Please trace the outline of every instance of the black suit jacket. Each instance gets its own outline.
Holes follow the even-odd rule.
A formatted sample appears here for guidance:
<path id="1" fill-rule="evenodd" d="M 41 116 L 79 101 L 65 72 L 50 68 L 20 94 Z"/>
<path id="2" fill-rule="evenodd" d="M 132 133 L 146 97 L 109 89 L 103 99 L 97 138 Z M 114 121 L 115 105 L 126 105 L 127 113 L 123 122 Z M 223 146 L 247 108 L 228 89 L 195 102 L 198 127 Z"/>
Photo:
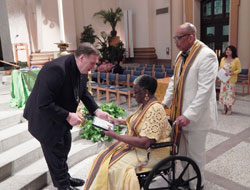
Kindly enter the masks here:
<path id="1" fill-rule="evenodd" d="M 76 112 L 79 101 L 80 98 L 84 104 L 92 115 L 98 106 L 86 88 L 87 79 L 87 75 L 80 75 L 75 59 L 74 55 L 72 54 L 54 60 L 46 64 L 41 70 L 38 75 L 33 89 L 27 101 L 24 112 L 24 116 L 28 121 L 29 132 L 42 143 L 51 145 L 55 144 L 65 131 L 70 129 L 73 127 L 65 120 L 70 112 Z"/>

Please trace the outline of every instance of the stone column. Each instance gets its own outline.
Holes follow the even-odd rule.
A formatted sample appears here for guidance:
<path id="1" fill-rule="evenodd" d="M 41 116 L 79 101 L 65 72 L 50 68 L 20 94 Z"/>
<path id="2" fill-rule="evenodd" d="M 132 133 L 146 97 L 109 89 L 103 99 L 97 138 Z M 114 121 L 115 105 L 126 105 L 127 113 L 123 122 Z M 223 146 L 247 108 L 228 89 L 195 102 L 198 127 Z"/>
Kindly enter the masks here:
<path id="1" fill-rule="evenodd" d="M 2 48 L 3 58 L 5 61 L 12 62 L 14 61 L 13 52 L 12 44 L 10 34 L 9 22 L 7 9 L 6 0 L 0 0 L 0 35 Z"/>

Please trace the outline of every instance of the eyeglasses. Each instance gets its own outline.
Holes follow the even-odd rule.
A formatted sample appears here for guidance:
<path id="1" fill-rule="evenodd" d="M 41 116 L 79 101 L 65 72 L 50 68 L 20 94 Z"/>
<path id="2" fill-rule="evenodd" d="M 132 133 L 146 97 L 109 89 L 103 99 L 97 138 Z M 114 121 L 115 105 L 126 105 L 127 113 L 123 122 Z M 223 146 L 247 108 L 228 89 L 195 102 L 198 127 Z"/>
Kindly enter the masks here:
<path id="1" fill-rule="evenodd" d="M 175 36 L 172 38 L 176 41 L 177 41 L 186 36 L 192 35 L 190 34 L 185 34 L 180 36 Z"/>

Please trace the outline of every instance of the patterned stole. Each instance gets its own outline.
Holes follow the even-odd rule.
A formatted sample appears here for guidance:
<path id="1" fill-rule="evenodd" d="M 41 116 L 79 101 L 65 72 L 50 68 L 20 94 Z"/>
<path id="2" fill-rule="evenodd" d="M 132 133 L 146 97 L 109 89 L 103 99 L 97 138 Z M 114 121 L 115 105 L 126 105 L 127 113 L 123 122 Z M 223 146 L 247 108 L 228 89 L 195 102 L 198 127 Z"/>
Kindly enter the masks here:
<path id="1" fill-rule="evenodd" d="M 102 189 L 107 189 L 107 184 L 108 168 L 111 166 L 123 156 L 129 152 L 130 150 L 134 149 L 134 147 L 125 143 L 121 142 L 117 142 L 113 143 L 99 154 L 97 158 L 95 160 L 93 164 L 89 174 L 85 186 L 84 190 L 88 190 L 96 177 L 101 178 L 95 185 L 95 189 L 101 190 Z M 145 106 L 134 122 L 133 122 L 131 127 L 128 123 L 129 132 L 129 136 L 137 136 L 135 128 L 137 127 L 146 112 L 151 106 L 153 104 L 159 102 L 157 101 L 149 101 Z M 132 115 L 126 120 L 129 121 L 132 116 Z M 99 169 L 101 174 L 98 174 L 98 176 L 96 176 L 99 171 Z M 104 181 L 105 184 L 101 184 L 101 181 Z M 135 113 L 139 111 L 139 107 Z"/>
<path id="2" fill-rule="evenodd" d="M 191 49 L 189 54 L 183 66 L 182 73 L 179 73 L 179 71 L 181 65 L 182 59 L 181 54 L 177 57 L 175 66 L 174 75 L 174 95 L 171 109 L 170 118 L 173 121 L 175 121 L 177 117 L 181 115 L 182 113 L 182 107 L 183 99 L 184 91 L 183 93 L 185 81 L 189 70 L 191 67 L 196 57 L 203 46 L 198 40 L 193 46 Z"/>
<path id="3" fill-rule="evenodd" d="M 174 94 L 170 115 L 170 120 L 175 121 L 177 117 L 181 115 L 182 113 L 182 107 L 184 92 L 184 86 L 185 82 L 188 72 L 192 65 L 196 57 L 199 53 L 203 46 L 203 44 L 198 41 L 191 47 L 191 48 L 190 52 L 184 64 L 182 63 L 182 58 L 181 54 L 177 57 L 175 66 L 174 75 Z M 174 139 L 174 145 L 175 143 L 178 147 L 179 146 L 181 134 L 182 132 L 182 128 L 176 125 Z M 172 150 L 174 153 L 178 153 L 176 151 L 176 147 L 174 146 Z M 179 71 L 181 66 L 181 62 L 183 65 L 182 72 L 180 73 Z"/>

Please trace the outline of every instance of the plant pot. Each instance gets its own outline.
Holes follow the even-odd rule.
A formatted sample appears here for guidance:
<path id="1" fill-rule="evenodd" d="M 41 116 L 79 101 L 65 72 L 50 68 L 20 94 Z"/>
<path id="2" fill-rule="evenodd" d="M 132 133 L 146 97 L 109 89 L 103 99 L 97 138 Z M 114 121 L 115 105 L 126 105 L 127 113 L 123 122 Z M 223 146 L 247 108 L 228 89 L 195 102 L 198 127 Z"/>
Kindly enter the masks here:
<path id="1" fill-rule="evenodd" d="M 117 46 L 117 45 L 120 41 L 120 37 L 119 36 L 116 36 L 112 37 L 112 39 L 110 41 L 109 45 L 112 46 Z"/>
<path id="2" fill-rule="evenodd" d="M 5 73 L 5 75 L 11 75 L 12 70 L 6 70 Z"/>

